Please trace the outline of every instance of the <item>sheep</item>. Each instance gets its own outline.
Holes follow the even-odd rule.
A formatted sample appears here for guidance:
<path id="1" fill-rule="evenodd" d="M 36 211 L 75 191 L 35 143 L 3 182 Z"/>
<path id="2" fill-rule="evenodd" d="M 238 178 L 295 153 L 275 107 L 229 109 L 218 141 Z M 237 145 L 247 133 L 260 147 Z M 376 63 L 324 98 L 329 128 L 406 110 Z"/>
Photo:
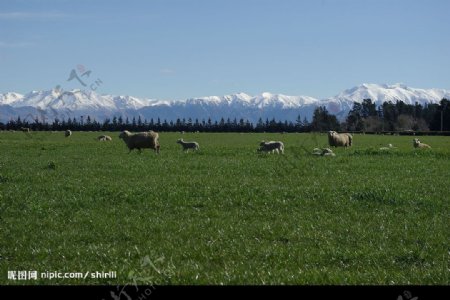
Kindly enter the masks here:
<path id="1" fill-rule="evenodd" d="M 260 144 L 260 148 L 256 151 L 260 152 L 264 151 L 265 152 L 273 153 L 276 151 L 278 155 L 280 151 L 283 155 L 284 153 L 284 146 L 283 142 L 279 141 L 271 141 L 267 142 L 263 140 Z"/>
<path id="2" fill-rule="evenodd" d="M 195 141 L 191 142 L 187 142 L 182 139 L 178 139 L 177 142 L 177 143 L 182 145 L 183 149 L 183 151 L 188 151 L 190 149 L 199 150 L 199 144 L 196 142 Z"/>
<path id="3" fill-rule="evenodd" d="M 20 130 L 24 132 L 30 132 L 30 128 L 21 127 Z"/>
<path id="4" fill-rule="evenodd" d="M 146 132 L 132 133 L 126 130 L 120 133 L 119 138 L 123 139 L 123 140 L 129 149 L 129 153 L 134 149 L 138 149 L 141 154 L 141 149 L 146 148 L 154 149 L 157 154 L 160 152 L 159 134 L 153 131 Z"/>
<path id="5" fill-rule="evenodd" d="M 314 148 L 313 151 L 313 155 L 322 156 L 335 156 L 335 154 L 331 149 L 327 148 L 319 149 L 321 148 Z"/>
<path id="6" fill-rule="evenodd" d="M 65 133 L 65 137 L 70 137 L 72 134 L 71 130 L 66 130 Z"/>
<path id="7" fill-rule="evenodd" d="M 430 149 L 432 148 L 427 144 L 420 142 L 421 141 L 417 138 L 416 138 L 414 139 L 413 140 L 413 145 L 415 148 Z"/>
<path id="8" fill-rule="evenodd" d="M 190 149 L 199 150 L 199 144 L 196 142 L 195 141 L 191 142 L 187 142 L 182 139 L 178 139 L 176 143 L 181 144 L 184 152 L 185 150 L 186 152 Z"/>
<path id="9" fill-rule="evenodd" d="M 314 148 L 313 151 L 313 153 L 311 154 L 316 155 L 321 155 L 322 154 L 322 150 L 319 148 Z"/>
<path id="10" fill-rule="evenodd" d="M 385 146 L 379 148 L 379 150 L 384 151 L 393 150 L 391 149 L 395 149 L 398 147 L 394 147 L 392 144 L 388 144 L 386 148 Z"/>
<path id="11" fill-rule="evenodd" d="M 340 134 L 334 131 L 329 131 L 328 134 L 328 138 L 329 144 L 330 146 L 339 147 L 339 146 L 343 147 L 347 147 L 352 146 L 352 140 L 353 138 L 351 134 L 347 133 L 342 133 Z"/>
<path id="12" fill-rule="evenodd" d="M 110 136 L 106 135 L 102 135 L 97 138 L 99 142 L 100 141 L 112 141 L 112 138 Z"/>

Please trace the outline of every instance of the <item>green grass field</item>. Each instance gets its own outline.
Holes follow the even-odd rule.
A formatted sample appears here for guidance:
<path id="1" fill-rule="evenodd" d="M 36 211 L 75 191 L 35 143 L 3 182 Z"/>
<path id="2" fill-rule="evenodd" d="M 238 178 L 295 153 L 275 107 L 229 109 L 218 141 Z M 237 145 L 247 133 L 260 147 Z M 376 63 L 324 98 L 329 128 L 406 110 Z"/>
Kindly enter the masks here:
<path id="1" fill-rule="evenodd" d="M 0 132 L 0 284 L 130 284 L 134 282 L 145 284 L 369 284 L 385 285 L 396 284 L 449 285 L 449 259 L 450 137 L 420 137 L 421 141 L 433 146 L 431 150 L 413 150 L 411 136 L 389 136 L 355 135 L 353 148 L 335 150 L 337 157 L 318 157 L 311 155 L 312 148 L 327 146 L 327 137 L 323 134 L 254 134 L 160 133 L 161 151 L 160 156 L 147 149 L 142 154 L 130 153 L 116 131 L 111 134 L 113 142 L 98 142 L 94 139 L 100 132 L 76 132 L 68 139 L 61 133 L 42 132 L 26 134 L 21 132 Z M 23 271 L 46 272 L 117 272 L 116 279 L 44 279 L 22 281 L 8 279 L 8 271 Z M 286 145 L 285 155 L 257 154 L 256 150 L 261 139 L 282 140 Z M 181 138 L 200 142 L 200 152 L 183 153 L 175 141 Z M 383 153 L 377 149 L 390 143 L 399 148 Z"/>

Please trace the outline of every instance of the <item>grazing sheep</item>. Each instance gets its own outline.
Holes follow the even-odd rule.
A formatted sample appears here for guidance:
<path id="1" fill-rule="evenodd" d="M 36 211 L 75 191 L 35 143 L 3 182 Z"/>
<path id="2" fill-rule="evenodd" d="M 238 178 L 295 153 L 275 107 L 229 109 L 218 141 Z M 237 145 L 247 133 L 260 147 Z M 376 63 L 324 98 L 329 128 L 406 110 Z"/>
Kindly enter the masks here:
<path id="1" fill-rule="evenodd" d="M 184 152 L 185 150 L 186 152 L 190 149 L 199 150 L 199 144 L 196 142 L 195 141 L 191 142 L 186 142 L 182 139 L 178 139 L 176 143 L 181 144 Z"/>
<path id="2" fill-rule="evenodd" d="M 30 132 L 30 128 L 21 127 L 20 130 L 24 132 Z"/>
<path id="3" fill-rule="evenodd" d="M 420 142 L 421 141 L 417 138 L 416 138 L 414 139 L 413 140 L 413 146 L 416 148 L 420 148 L 431 149 L 431 147 L 427 144 Z"/>
<path id="4" fill-rule="evenodd" d="M 331 149 L 327 148 L 319 149 L 321 148 L 314 148 L 313 151 L 313 155 L 322 156 L 335 156 L 335 154 Z"/>
<path id="5" fill-rule="evenodd" d="M 70 137 L 72 134 L 71 130 L 66 130 L 65 133 L 65 137 Z"/>
<path id="6" fill-rule="evenodd" d="M 106 135 L 102 135 L 97 138 L 99 142 L 100 141 L 112 141 L 112 138 L 110 136 Z"/>
<path id="7" fill-rule="evenodd" d="M 146 132 L 132 133 L 126 130 L 120 133 L 119 138 L 123 139 L 129 149 L 129 153 L 134 149 L 138 149 L 140 153 L 142 148 L 147 148 L 154 149 L 157 154 L 160 150 L 159 138 L 159 134 L 153 131 Z"/>
<path id="8" fill-rule="evenodd" d="M 329 131 L 328 134 L 328 138 L 329 144 L 330 146 L 339 147 L 339 146 L 343 147 L 347 147 L 352 146 L 352 140 L 353 138 L 351 134 L 347 133 L 342 133 L 340 134 L 335 131 Z"/>
<path id="9" fill-rule="evenodd" d="M 267 142 L 263 140 L 260 144 L 260 148 L 256 151 L 261 152 L 266 152 L 273 153 L 276 151 L 278 155 L 279 153 L 280 151 L 283 155 L 284 153 L 284 146 L 283 142 L 279 141 L 271 141 Z"/>

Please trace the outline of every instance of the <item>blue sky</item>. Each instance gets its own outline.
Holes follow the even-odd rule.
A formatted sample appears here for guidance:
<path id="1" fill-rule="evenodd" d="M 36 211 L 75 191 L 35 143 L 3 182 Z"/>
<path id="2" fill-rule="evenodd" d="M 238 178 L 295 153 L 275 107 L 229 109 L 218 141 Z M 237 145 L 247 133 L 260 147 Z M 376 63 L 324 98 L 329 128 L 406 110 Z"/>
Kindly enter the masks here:
<path id="1" fill-rule="evenodd" d="M 243 92 L 254 95 L 267 91 L 291 95 L 305 95 L 321 98 L 329 97 L 361 83 L 403 83 L 412 87 L 450 89 L 449 71 L 450 67 L 450 1 L 444 0 L 243 0 L 150 0 L 146 1 L 28 0 L 0 1 L 0 93 L 11 91 L 24 93 L 34 90 L 47 90 L 59 85 L 66 89 L 83 87 L 76 80 L 68 81 L 70 71 L 80 65 L 92 72 L 89 77 L 82 78 L 88 86 L 96 80 L 102 81 L 96 87 L 99 93 L 166 99 L 176 99 Z"/>

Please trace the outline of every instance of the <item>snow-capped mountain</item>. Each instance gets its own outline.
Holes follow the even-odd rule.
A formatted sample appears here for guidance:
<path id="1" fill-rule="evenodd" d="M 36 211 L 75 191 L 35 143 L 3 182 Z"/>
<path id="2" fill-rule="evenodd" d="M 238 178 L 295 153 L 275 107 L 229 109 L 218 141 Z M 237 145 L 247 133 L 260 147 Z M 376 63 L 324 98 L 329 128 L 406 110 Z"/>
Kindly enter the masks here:
<path id="1" fill-rule="evenodd" d="M 289 96 L 281 94 L 273 94 L 266 92 L 253 96 L 243 93 L 221 96 L 213 96 L 194 98 L 178 101 L 151 99 L 145 99 L 128 96 L 101 95 L 94 92 L 81 90 L 63 91 L 55 89 L 47 91 L 33 91 L 25 95 L 11 92 L 0 95 L 0 121 L 5 122 L 18 116 L 33 120 L 37 118 L 41 120 L 51 121 L 56 118 L 63 119 L 88 115 L 98 121 L 115 116 L 132 117 L 140 116 L 148 120 L 160 118 L 161 120 L 174 121 L 178 118 L 207 119 L 217 120 L 221 118 L 240 119 L 247 119 L 252 122 L 257 122 L 259 118 L 294 121 L 299 116 L 311 120 L 314 109 L 318 106 L 325 106 L 329 112 L 336 115 L 340 118 L 344 118 L 352 107 L 353 102 L 360 102 L 364 99 L 370 98 L 378 105 L 385 101 L 402 101 L 408 104 L 421 103 L 437 103 L 443 98 L 450 98 L 450 91 L 439 89 L 421 89 L 413 88 L 400 84 L 389 85 L 383 84 L 364 84 L 347 90 L 333 97 L 321 100 L 306 96 Z"/>
<path id="2" fill-rule="evenodd" d="M 450 94 L 450 91 L 439 89 L 424 89 L 412 88 L 402 84 L 387 85 L 385 84 L 364 84 L 344 91 L 334 97 L 330 98 L 330 100 L 341 101 L 361 102 L 361 100 L 370 98 L 378 104 L 385 102 L 391 101 L 394 103 L 397 101 L 402 101 L 407 104 L 414 104 L 417 102 L 422 104 L 427 103 L 438 103 L 443 98 L 448 98 Z"/>

